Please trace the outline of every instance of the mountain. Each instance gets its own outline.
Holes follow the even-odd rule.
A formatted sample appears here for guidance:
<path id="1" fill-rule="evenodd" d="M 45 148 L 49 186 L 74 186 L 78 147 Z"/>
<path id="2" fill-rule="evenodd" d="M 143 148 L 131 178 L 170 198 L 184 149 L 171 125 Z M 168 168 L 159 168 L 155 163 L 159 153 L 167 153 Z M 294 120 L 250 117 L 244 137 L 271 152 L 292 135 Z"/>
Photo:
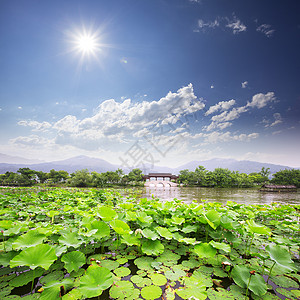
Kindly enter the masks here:
<path id="1" fill-rule="evenodd" d="M 12 156 L 0 153 L 0 163 L 13 164 L 35 164 L 44 162 L 42 160 L 34 159 L 28 159 L 21 157 L 16 156 Z"/>
<path id="2" fill-rule="evenodd" d="M 212 159 L 203 161 L 193 161 L 174 169 L 174 173 L 179 173 L 180 170 L 188 169 L 193 172 L 198 166 L 204 166 L 207 170 L 212 171 L 216 168 L 226 168 L 232 171 L 238 171 L 241 173 L 245 173 L 249 174 L 253 172 L 260 172 L 263 166 L 265 168 L 270 168 L 271 175 L 281 170 L 286 169 L 293 169 L 287 166 L 267 163 L 255 162 L 256 161 L 241 160 L 241 161 L 233 159 L 222 159 L 216 158 Z"/>
<path id="3" fill-rule="evenodd" d="M 8 162 L 14 157 L 1 154 L 0 155 L 0 174 L 3 174 L 7 171 L 15 172 L 20 168 L 28 167 L 31 169 L 38 171 L 48 172 L 52 169 L 57 171 L 62 170 L 72 173 L 77 170 L 86 169 L 100 173 L 108 171 L 114 171 L 120 168 L 127 174 L 130 170 L 119 165 L 112 164 L 103 159 L 88 157 L 82 155 L 63 160 L 48 162 L 32 163 L 32 161 L 24 159 L 17 157 L 15 163 L 6 163 L 2 158 L 7 159 Z M 155 172 L 161 172 L 179 174 L 180 170 L 188 169 L 193 172 L 198 166 L 203 166 L 208 170 L 212 171 L 216 168 L 227 168 L 230 170 L 248 174 L 254 172 L 260 172 L 263 167 L 270 168 L 271 175 L 283 169 L 292 169 L 291 167 L 280 165 L 244 160 L 240 161 L 233 159 L 224 159 L 217 158 L 203 161 L 192 161 L 176 168 L 157 166 L 151 167 L 150 165 L 142 166 L 136 166 L 144 171 L 144 173 Z M 21 160 L 21 164 L 17 162 Z"/>
<path id="4" fill-rule="evenodd" d="M 16 172 L 20 168 L 28 167 L 31 169 L 38 171 L 48 172 L 52 169 L 57 170 L 64 170 L 70 173 L 77 171 L 75 170 L 87 169 L 90 171 L 95 171 L 100 173 L 102 172 L 118 170 L 119 166 L 111 164 L 105 160 L 96 158 L 92 158 L 85 156 L 78 156 L 64 160 L 50 162 L 46 162 L 35 164 L 24 163 L 20 164 L 19 163 L 15 164 L 0 163 L 0 175 L 8 171 Z"/>

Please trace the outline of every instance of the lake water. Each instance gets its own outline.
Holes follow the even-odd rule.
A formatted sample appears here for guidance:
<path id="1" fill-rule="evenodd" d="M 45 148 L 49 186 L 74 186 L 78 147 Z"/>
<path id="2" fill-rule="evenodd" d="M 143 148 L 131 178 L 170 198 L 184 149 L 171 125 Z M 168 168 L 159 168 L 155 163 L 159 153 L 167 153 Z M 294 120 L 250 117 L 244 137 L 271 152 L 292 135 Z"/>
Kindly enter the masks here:
<path id="1" fill-rule="evenodd" d="M 135 189 L 140 193 L 142 197 L 150 199 L 153 197 L 158 198 L 164 201 L 172 200 L 175 198 L 183 201 L 189 203 L 195 200 L 199 202 L 202 200 L 224 203 L 225 205 L 227 201 L 232 201 L 245 204 L 270 204 L 273 202 L 284 204 L 300 204 L 300 191 L 294 192 L 262 192 L 256 189 L 239 189 L 211 188 L 189 187 L 176 187 L 172 188 L 139 188 Z"/>

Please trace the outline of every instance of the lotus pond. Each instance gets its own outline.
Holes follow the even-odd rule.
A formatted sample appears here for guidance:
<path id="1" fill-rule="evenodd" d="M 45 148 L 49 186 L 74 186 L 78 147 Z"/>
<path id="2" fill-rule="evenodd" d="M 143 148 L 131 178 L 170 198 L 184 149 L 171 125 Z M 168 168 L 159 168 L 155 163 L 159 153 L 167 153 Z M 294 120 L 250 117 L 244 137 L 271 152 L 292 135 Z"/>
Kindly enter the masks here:
<path id="1" fill-rule="evenodd" d="M 0 299 L 96 299 L 166 299 L 300 299 L 299 281 L 300 219 L 299 206 L 273 203 L 269 205 L 246 205 L 228 201 L 226 205 L 215 202 L 193 202 L 188 204 L 176 199 L 164 202 L 157 199 L 139 199 L 133 192 L 125 197 L 115 190 L 48 189 L 39 191 L 35 189 L 5 189 L 0 197 Z"/>

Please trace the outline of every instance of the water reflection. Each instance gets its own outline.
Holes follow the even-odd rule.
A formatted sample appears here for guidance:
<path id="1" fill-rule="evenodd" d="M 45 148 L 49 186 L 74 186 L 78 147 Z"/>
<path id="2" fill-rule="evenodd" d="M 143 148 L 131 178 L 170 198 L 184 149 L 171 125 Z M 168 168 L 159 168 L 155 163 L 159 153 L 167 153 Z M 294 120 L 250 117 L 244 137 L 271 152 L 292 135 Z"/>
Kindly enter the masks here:
<path id="1" fill-rule="evenodd" d="M 273 202 L 284 204 L 300 204 L 300 192 L 280 192 L 267 193 L 254 189 L 238 189 L 210 188 L 188 187 L 172 187 L 168 188 L 140 188 L 141 196 L 150 199 L 153 197 L 158 198 L 164 201 L 172 200 L 175 198 L 182 200 L 187 203 L 189 203 L 195 200 L 199 202 L 203 200 L 214 202 L 219 202 L 224 204 L 228 201 L 232 201 L 245 204 L 269 204 Z"/>

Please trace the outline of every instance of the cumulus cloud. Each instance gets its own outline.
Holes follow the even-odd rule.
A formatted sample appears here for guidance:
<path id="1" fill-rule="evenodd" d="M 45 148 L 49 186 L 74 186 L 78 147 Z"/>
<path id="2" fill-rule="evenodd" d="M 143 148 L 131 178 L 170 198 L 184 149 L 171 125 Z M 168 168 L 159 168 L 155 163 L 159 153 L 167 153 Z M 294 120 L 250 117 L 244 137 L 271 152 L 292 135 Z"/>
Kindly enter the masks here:
<path id="1" fill-rule="evenodd" d="M 203 30 L 207 29 L 205 28 L 209 28 L 213 29 L 220 26 L 220 20 L 221 19 L 217 18 L 213 21 L 209 22 L 205 22 L 204 20 L 200 19 L 198 21 L 198 27 Z"/>
<path id="2" fill-rule="evenodd" d="M 257 94 L 252 97 L 252 101 L 247 103 L 247 107 L 255 107 L 260 109 L 261 108 L 265 107 L 268 103 L 273 102 L 276 100 L 274 92 L 269 92 L 265 94 L 261 93 Z"/>
<path id="3" fill-rule="evenodd" d="M 53 126 L 48 122 L 44 121 L 45 122 L 41 122 L 30 120 L 22 120 L 17 123 L 17 124 L 21 126 L 30 127 L 34 128 L 31 130 L 36 131 L 45 131 Z"/>
<path id="4" fill-rule="evenodd" d="M 230 108 L 235 104 L 235 100 L 233 99 L 232 99 L 228 101 L 222 101 L 218 103 L 215 105 L 211 106 L 205 114 L 206 116 L 210 114 L 214 113 L 220 110 L 225 111 L 223 110 L 228 110 Z"/>
<path id="5" fill-rule="evenodd" d="M 274 29 L 271 29 L 271 25 L 267 24 L 263 24 L 256 28 L 257 31 L 262 33 L 268 37 L 272 37 L 275 31 Z"/>
<path id="6" fill-rule="evenodd" d="M 50 140 L 46 138 L 36 135 L 30 135 L 28 136 L 20 136 L 10 140 L 10 144 L 14 144 L 20 146 L 44 146 L 48 144 L 53 143 L 53 140 Z"/>
<path id="7" fill-rule="evenodd" d="M 242 87 L 242 88 L 246 88 L 248 85 L 248 81 L 245 81 L 241 83 Z"/>

